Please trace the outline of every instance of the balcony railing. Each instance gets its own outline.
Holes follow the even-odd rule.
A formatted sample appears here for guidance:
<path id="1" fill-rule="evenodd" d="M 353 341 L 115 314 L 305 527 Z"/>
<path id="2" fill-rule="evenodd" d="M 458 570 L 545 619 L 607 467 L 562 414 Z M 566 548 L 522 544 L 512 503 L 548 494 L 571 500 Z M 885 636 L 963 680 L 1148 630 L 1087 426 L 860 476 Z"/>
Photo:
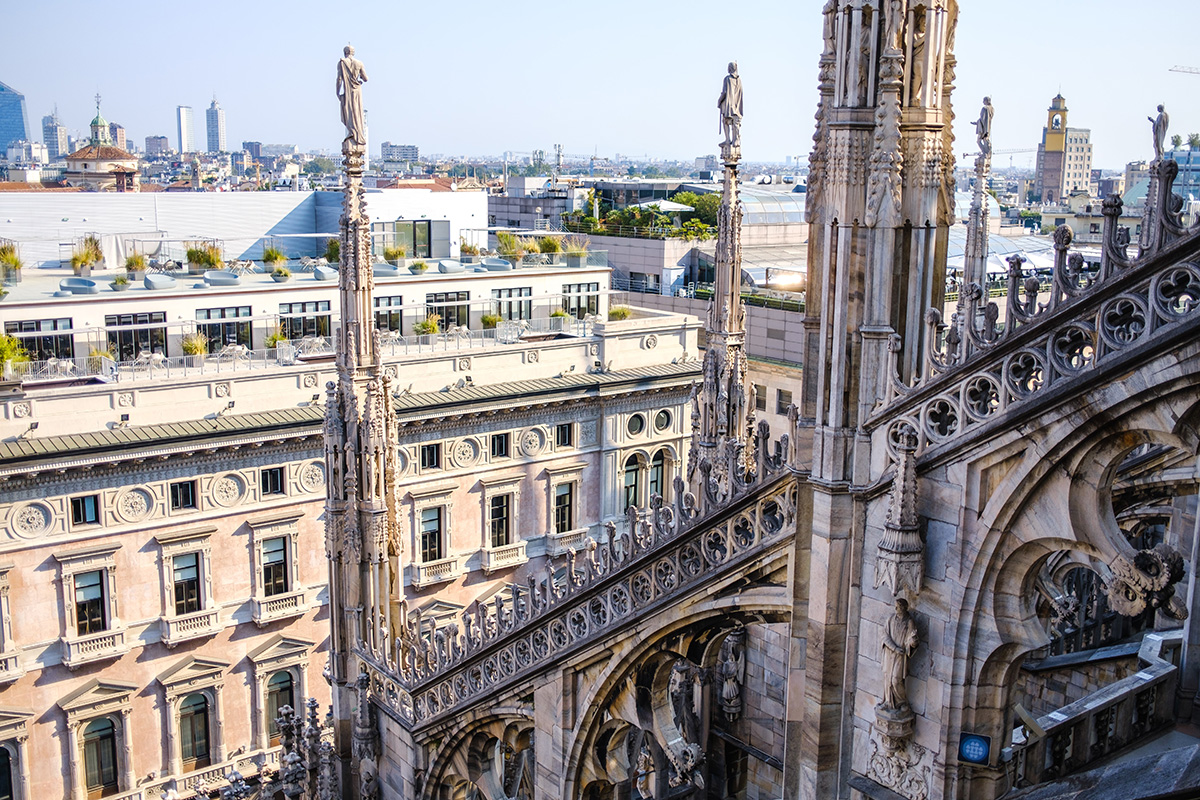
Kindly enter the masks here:
<path id="1" fill-rule="evenodd" d="M 509 545 L 482 549 L 482 567 L 486 575 L 494 571 L 519 565 L 527 562 L 526 547 L 526 541 L 519 541 Z"/>
<path id="2" fill-rule="evenodd" d="M 289 593 L 254 599 L 253 621 L 260 626 L 279 620 L 301 615 L 306 611 L 305 592 L 301 589 Z"/>
<path id="3" fill-rule="evenodd" d="M 1038 719 L 1037 723 L 1045 732 L 1045 736 L 1034 738 L 1022 728 L 1014 735 L 1013 754 L 1014 785 L 1024 787 L 1059 779 L 1086 767 L 1157 732 L 1171 723 L 1183 631 L 1146 634 L 1139 653 L 1142 669 L 1137 673 Z"/>
<path id="4" fill-rule="evenodd" d="M 129 651 L 124 629 L 120 628 L 82 636 L 62 638 L 64 657 L 63 661 L 68 668 L 74 669 L 83 664 L 118 657 Z"/>
<path id="5" fill-rule="evenodd" d="M 220 631 L 219 616 L 219 609 L 208 609 L 175 617 L 161 619 L 162 640 L 170 649 L 181 642 L 212 635 Z"/>
<path id="6" fill-rule="evenodd" d="M 0 654 L 0 684 L 11 682 L 23 676 L 26 671 L 20 664 L 19 654 L 14 651 Z"/>
<path id="7" fill-rule="evenodd" d="M 548 555 L 563 555 L 573 548 L 577 551 L 581 550 L 586 543 L 588 536 L 588 528 L 580 528 L 560 533 L 556 532 L 549 532 L 546 539 Z"/>
<path id="8" fill-rule="evenodd" d="M 231 345 L 213 354 L 170 356 L 145 352 L 135 359 L 116 362 L 106 356 L 43 360 L 4 364 L 4 379 L 26 383 L 88 380 L 115 383 L 166 381 L 205 376 L 215 377 L 265 370 L 302 368 L 309 360 L 333 358 L 331 337 L 310 336 L 282 343 L 274 348 L 252 350 L 240 345 Z M 474 330 L 459 325 L 437 333 L 405 336 L 386 332 L 381 339 L 381 357 L 387 361 L 414 355 L 473 350 L 522 344 L 529 337 L 561 333 L 581 337 L 591 336 L 594 320 L 562 316 L 528 320 L 503 320 L 494 329 Z"/>
<path id="9" fill-rule="evenodd" d="M 413 563 L 412 568 L 412 586 L 419 589 L 437 583 L 452 581 L 461 574 L 461 558 L 456 555 L 448 558 L 422 563 Z"/>

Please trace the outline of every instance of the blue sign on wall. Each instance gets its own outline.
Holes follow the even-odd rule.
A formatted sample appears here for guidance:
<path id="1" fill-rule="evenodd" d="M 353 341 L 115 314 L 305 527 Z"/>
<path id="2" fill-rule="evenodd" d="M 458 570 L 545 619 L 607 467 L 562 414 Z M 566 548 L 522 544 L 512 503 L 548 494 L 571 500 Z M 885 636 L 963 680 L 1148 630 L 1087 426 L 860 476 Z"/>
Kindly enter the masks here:
<path id="1" fill-rule="evenodd" d="M 959 757 L 961 761 L 976 764 L 989 764 L 991 740 L 989 736 L 963 732 L 960 738 Z"/>

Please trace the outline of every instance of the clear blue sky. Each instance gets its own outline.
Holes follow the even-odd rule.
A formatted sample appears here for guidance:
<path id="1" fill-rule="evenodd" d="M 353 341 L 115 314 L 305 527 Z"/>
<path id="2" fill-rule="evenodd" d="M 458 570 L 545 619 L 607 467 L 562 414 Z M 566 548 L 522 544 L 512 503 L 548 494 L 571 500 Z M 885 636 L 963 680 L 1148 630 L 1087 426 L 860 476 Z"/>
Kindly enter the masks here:
<path id="1" fill-rule="evenodd" d="M 140 146 L 148 134 L 164 134 L 176 145 L 175 105 L 193 106 L 197 141 L 204 142 L 204 113 L 214 93 L 226 111 L 229 142 L 297 143 L 302 149 L 338 147 L 342 133 L 334 91 L 335 63 L 347 41 L 354 44 L 370 78 L 364 92 L 373 152 L 382 141 L 418 144 L 424 153 L 493 154 L 564 145 L 568 153 L 685 158 L 714 152 L 719 138 L 715 103 L 727 60 L 738 60 L 745 87 L 744 154 L 747 160 L 779 160 L 811 150 L 822 0 L 777 0 L 568 3 L 449 1 L 439 3 L 224 1 L 185 5 L 137 1 L 106 5 L 46 0 L 5 9 L 5 45 L 0 51 L 0 80 L 25 94 L 35 138 L 40 138 L 40 118 L 56 106 L 71 132 L 84 131 L 94 112 L 93 94 L 101 92 L 105 118 L 121 123 Z M 974 151 L 973 122 L 983 95 L 991 94 L 996 109 L 995 148 L 1036 148 L 1050 99 L 1060 90 L 1069 103 L 1069 125 L 1091 128 L 1097 166 L 1114 168 L 1150 154 L 1149 116 L 1158 102 L 1166 102 L 1174 134 L 1200 130 L 1200 76 L 1167 72 L 1175 63 L 1200 67 L 1191 32 L 1197 19 L 1195 3 L 1178 0 L 960 0 L 956 126 L 959 153 Z M 1032 163 L 1032 155 L 1017 155 L 1015 164 Z"/>

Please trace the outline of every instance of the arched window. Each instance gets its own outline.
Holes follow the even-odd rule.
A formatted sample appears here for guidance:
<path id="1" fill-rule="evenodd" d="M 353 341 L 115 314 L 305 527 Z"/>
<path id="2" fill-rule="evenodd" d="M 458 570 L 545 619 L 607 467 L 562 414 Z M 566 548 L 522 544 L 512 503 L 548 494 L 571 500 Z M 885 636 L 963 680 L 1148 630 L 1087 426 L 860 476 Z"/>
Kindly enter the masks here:
<path id="1" fill-rule="evenodd" d="M 210 756 L 208 718 L 208 698 L 202 694 L 192 694 L 184 698 L 180 706 L 180 730 L 181 754 L 184 770 L 189 771 L 210 765 L 211 761 Z"/>
<path id="2" fill-rule="evenodd" d="M 667 498 L 665 479 L 666 477 L 665 466 L 667 458 L 665 450 L 660 449 L 654 455 L 651 461 L 649 476 L 649 492 L 651 497 L 658 495 L 663 497 L 665 502 Z"/>
<path id="3" fill-rule="evenodd" d="M 273 674 L 268 681 L 267 690 L 267 700 L 268 728 L 272 745 L 279 744 L 280 736 L 276 720 L 282 707 L 291 706 L 295 711 L 293 680 L 290 672 L 282 671 Z"/>
<path id="4" fill-rule="evenodd" d="M 91 800 L 115 794 L 119 792 L 115 725 L 110 718 L 105 717 L 89 723 L 84 730 L 83 739 L 87 797 Z"/>
<path id="5" fill-rule="evenodd" d="M 10 752 L 6 747 L 0 747 L 0 800 L 14 800 L 12 766 Z"/>
<path id="6" fill-rule="evenodd" d="M 625 463 L 624 488 L 624 508 L 637 507 L 640 494 L 640 460 L 635 456 L 630 456 Z"/>

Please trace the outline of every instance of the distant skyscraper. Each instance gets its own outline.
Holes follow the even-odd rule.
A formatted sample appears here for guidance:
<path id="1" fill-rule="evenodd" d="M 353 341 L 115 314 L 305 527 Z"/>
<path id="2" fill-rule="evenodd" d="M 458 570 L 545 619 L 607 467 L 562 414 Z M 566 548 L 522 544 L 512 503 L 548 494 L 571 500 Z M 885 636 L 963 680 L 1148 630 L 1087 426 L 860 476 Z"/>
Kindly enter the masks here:
<path id="1" fill-rule="evenodd" d="M 7 85 L 0 82 L 0 149 L 6 148 L 9 142 L 20 140 L 31 140 L 30 136 L 24 96 Z"/>
<path id="2" fill-rule="evenodd" d="M 145 141 L 146 156 L 151 157 L 166 155 L 169 151 L 169 139 L 165 136 L 146 136 Z"/>
<path id="3" fill-rule="evenodd" d="M 189 106 L 177 106 L 177 124 L 179 152 L 183 153 L 196 152 L 193 123 L 193 109 Z"/>
<path id="4" fill-rule="evenodd" d="M 242 149 L 248 152 L 253 160 L 260 160 L 262 153 L 262 146 L 261 142 L 253 141 L 242 141 Z"/>
<path id="5" fill-rule="evenodd" d="M 117 123 L 114 122 L 109 124 L 110 138 L 113 145 L 122 150 L 127 150 L 127 138 L 125 129 Z"/>
<path id="6" fill-rule="evenodd" d="M 225 124 L 225 113 L 215 98 L 206 112 L 207 132 L 207 152 L 227 152 Z"/>
<path id="7" fill-rule="evenodd" d="M 50 162 L 54 162 L 69 154 L 68 145 L 68 135 L 66 127 L 61 124 L 56 112 L 42 118 L 43 141 L 46 147 Z"/>

